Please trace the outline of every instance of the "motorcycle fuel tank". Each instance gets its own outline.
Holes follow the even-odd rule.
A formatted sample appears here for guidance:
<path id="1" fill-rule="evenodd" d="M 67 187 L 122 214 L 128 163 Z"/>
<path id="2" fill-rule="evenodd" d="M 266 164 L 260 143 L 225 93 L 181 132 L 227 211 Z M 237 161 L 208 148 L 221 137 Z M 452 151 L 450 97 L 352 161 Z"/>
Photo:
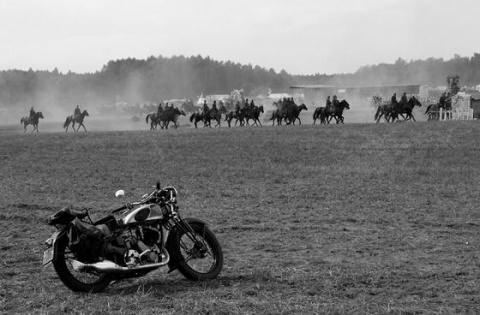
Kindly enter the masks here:
<path id="1" fill-rule="evenodd" d="M 138 223 L 147 221 L 158 220 L 163 218 L 162 211 L 159 205 L 155 204 L 146 204 L 148 205 L 143 205 L 136 209 L 130 213 L 123 219 L 123 223 L 125 224 Z"/>

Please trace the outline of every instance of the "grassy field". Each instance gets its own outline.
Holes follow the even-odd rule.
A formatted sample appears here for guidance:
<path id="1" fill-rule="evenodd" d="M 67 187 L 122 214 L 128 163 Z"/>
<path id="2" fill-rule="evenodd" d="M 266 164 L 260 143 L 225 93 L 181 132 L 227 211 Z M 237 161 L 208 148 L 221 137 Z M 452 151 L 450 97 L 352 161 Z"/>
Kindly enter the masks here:
<path id="1" fill-rule="evenodd" d="M 443 123 L 351 124 L 346 125 L 195 129 L 184 128 L 165 131 L 98 131 L 76 134 L 59 132 L 28 134 L 9 129 L 0 129 L 0 313 L 11 314 L 291 314 L 480 314 L 479 249 L 480 123 L 472 121 Z M 100 294 L 75 294 L 61 284 L 51 266 L 41 267 L 43 243 L 54 230 L 45 224 L 46 217 L 68 204 L 94 208 L 96 219 L 122 203 L 113 197 L 116 189 L 124 189 L 133 201 L 149 190 L 158 178 L 165 185 L 175 185 L 179 191 L 182 214 L 207 220 L 225 250 L 225 267 L 217 280 L 199 283 L 189 282 L 176 272 L 169 274 L 163 268 L 142 278 L 116 283 Z"/>

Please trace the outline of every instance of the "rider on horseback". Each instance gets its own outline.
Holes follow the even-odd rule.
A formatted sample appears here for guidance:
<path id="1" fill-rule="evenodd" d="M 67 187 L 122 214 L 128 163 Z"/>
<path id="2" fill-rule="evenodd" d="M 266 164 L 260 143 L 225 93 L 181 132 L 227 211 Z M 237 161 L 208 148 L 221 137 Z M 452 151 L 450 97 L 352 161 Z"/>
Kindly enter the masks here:
<path id="1" fill-rule="evenodd" d="M 330 110 L 330 108 L 332 104 L 331 99 L 330 101 L 330 97 L 328 94 L 326 101 L 326 106 L 325 106 L 327 110 Z"/>
<path id="2" fill-rule="evenodd" d="M 448 92 L 445 99 L 445 105 L 447 110 L 451 109 L 452 105 L 450 104 L 452 103 L 451 94 L 452 93 Z"/>
<path id="3" fill-rule="evenodd" d="M 396 94 L 395 92 L 391 98 L 391 104 L 394 105 L 397 103 Z"/>
<path id="4" fill-rule="evenodd" d="M 407 105 L 408 101 L 407 96 L 405 91 L 402 95 L 400 103 L 404 106 Z"/>
<path id="5" fill-rule="evenodd" d="M 209 110 L 209 108 L 207 104 L 206 100 L 204 100 L 203 109 L 203 113 L 206 114 Z"/>
<path id="6" fill-rule="evenodd" d="M 36 113 L 34 110 L 33 105 L 30 110 L 29 119 L 31 120 L 35 117 Z"/>
<path id="7" fill-rule="evenodd" d="M 215 113 L 218 111 L 216 103 L 216 101 L 215 99 L 212 105 L 212 111 Z"/>
<path id="8" fill-rule="evenodd" d="M 248 110 L 249 102 L 247 97 L 242 103 L 241 110 L 242 112 L 246 112 L 244 111 Z"/>
<path id="9" fill-rule="evenodd" d="M 334 95 L 332 100 L 332 104 L 331 104 L 335 109 L 339 103 L 339 102 L 336 95 Z"/>
<path id="10" fill-rule="evenodd" d="M 81 114 L 81 111 L 79 107 L 79 106 L 78 104 L 76 108 L 75 108 L 73 117 L 75 121 Z"/>
<path id="11" fill-rule="evenodd" d="M 439 107 L 441 108 L 445 108 L 446 98 L 446 92 L 442 93 L 439 99 Z"/>

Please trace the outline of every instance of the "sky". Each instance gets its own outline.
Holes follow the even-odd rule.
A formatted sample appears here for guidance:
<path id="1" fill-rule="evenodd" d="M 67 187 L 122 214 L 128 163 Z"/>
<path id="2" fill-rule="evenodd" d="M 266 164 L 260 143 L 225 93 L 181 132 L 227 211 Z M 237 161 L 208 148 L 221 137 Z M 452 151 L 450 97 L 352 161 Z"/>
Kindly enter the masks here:
<path id="1" fill-rule="evenodd" d="M 465 58 L 480 52 L 479 38 L 480 32 L 480 1 L 476 0 L 287 0 L 117 0 L 0 0 L 0 70 L 41 70 L 83 73 L 99 71 L 111 60 L 130 58 L 143 59 L 150 57 L 195 56 L 199 55 L 220 61 L 229 61 L 301 75 L 317 74 L 351 73 L 363 66 L 395 62 L 399 57 L 407 61 L 431 58 L 451 59 L 456 54 Z"/>

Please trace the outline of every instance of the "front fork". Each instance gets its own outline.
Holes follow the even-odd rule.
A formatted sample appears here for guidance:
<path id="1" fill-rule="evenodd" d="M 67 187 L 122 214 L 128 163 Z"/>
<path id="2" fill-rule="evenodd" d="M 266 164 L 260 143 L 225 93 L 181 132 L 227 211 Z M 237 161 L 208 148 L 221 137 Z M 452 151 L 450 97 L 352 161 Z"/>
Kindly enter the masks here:
<path id="1" fill-rule="evenodd" d="M 192 228 L 189 223 L 201 223 L 201 224 L 205 229 L 206 223 L 200 220 L 191 218 L 186 218 L 188 219 L 183 220 L 179 218 L 177 225 L 190 239 L 195 245 L 195 248 L 199 250 L 204 251 L 206 250 L 206 245 L 204 241 L 204 235 L 202 235 L 202 239 L 198 239 L 197 234 Z"/>
<path id="2" fill-rule="evenodd" d="M 206 227 L 207 223 L 199 219 L 193 218 L 189 218 L 181 219 L 178 217 L 174 218 L 175 225 L 170 232 L 167 238 L 166 246 L 168 253 L 175 253 L 177 254 L 171 255 L 171 259 L 169 263 L 170 272 L 176 269 L 179 262 L 184 260 L 179 251 L 174 248 L 178 245 L 182 246 L 182 244 L 178 244 L 177 242 L 179 235 L 178 235 L 181 231 L 185 233 L 195 244 L 194 248 L 198 254 L 197 257 L 205 257 L 208 250 L 206 245 L 203 240 L 199 240 L 196 236 L 196 234 L 190 225 L 193 224 L 197 224 Z"/>

